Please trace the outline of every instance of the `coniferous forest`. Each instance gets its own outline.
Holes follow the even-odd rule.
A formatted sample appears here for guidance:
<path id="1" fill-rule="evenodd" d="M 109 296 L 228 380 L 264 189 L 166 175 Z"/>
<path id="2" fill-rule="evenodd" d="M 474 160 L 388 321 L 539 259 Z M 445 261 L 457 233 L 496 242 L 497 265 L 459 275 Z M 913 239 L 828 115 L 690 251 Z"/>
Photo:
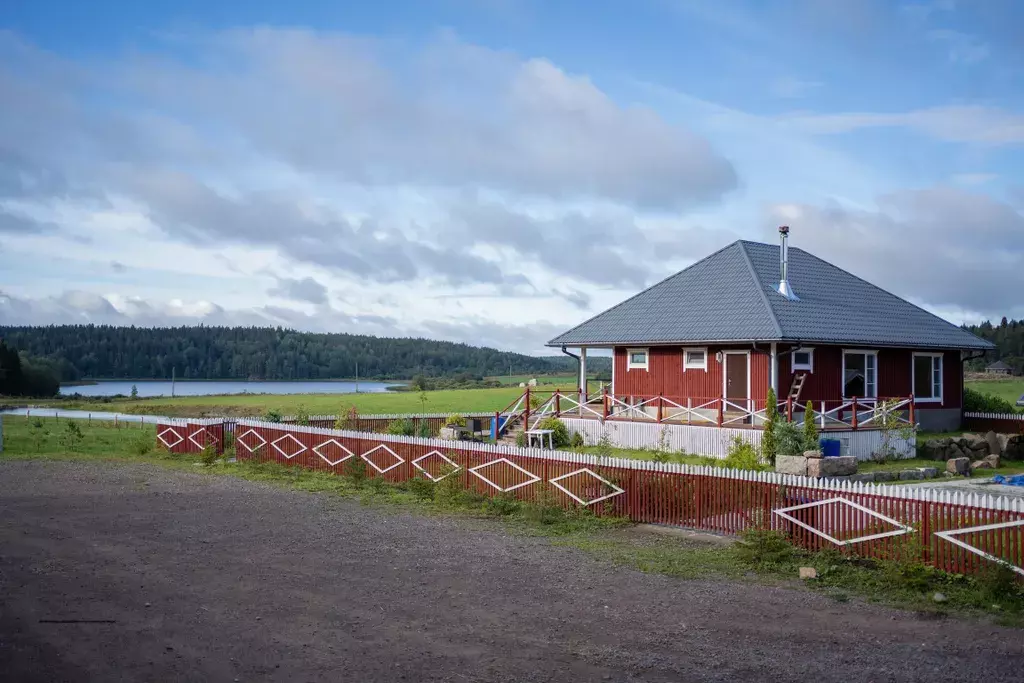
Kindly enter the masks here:
<path id="1" fill-rule="evenodd" d="M 353 378 L 406 379 L 418 375 L 437 377 L 465 373 L 479 377 L 508 374 L 511 368 L 515 374 L 541 374 L 576 370 L 575 361 L 568 357 L 537 357 L 448 342 L 406 338 L 384 338 L 345 334 L 306 333 L 277 328 L 207 327 L 146 328 L 81 325 L 34 327 L 0 327 L 0 337 L 11 347 L 54 368 L 61 380 L 133 378 L 138 379 L 167 379 L 174 373 L 178 379 L 230 379 L 299 380 Z"/>
<path id="2" fill-rule="evenodd" d="M 999 323 L 995 324 L 988 321 L 976 326 L 964 327 L 969 331 L 980 337 L 992 342 L 996 345 L 996 350 L 989 353 L 983 358 L 970 361 L 967 370 L 979 371 L 997 360 L 1001 360 L 1013 369 L 1013 374 L 1019 376 L 1024 374 L 1024 320 L 1009 320 L 1004 316 Z"/>

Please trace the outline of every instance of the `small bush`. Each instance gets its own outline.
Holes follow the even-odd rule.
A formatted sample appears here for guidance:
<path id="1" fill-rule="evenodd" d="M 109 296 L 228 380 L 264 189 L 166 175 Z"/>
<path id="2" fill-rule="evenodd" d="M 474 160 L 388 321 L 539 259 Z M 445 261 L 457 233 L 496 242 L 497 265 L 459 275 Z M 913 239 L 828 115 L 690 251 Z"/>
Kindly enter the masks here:
<path id="1" fill-rule="evenodd" d="M 308 411 L 301 403 L 296 410 L 295 424 L 301 426 L 309 426 L 310 418 Z"/>
<path id="2" fill-rule="evenodd" d="M 344 468 L 344 475 L 348 477 L 355 488 L 360 488 L 365 484 L 367 477 L 367 467 L 365 461 L 360 457 L 349 458 Z"/>
<path id="3" fill-rule="evenodd" d="M 144 433 L 136 436 L 133 440 L 130 447 L 132 452 L 137 455 L 142 456 L 148 454 L 153 449 L 153 442 L 150 436 Z"/>
<path id="4" fill-rule="evenodd" d="M 792 563 L 798 555 L 797 549 L 780 533 L 765 529 L 749 529 L 743 533 L 742 539 L 736 543 L 735 548 L 738 557 L 744 562 L 760 570 L 783 567 Z"/>
<path id="5" fill-rule="evenodd" d="M 515 442 L 516 446 L 521 448 L 526 447 L 527 443 L 527 439 L 524 431 L 520 431 L 516 436 Z"/>
<path id="6" fill-rule="evenodd" d="M 450 414 L 446 419 L 444 425 L 446 427 L 466 427 L 467 423 L 466 419 L 464 416 L 457 414 Z"/>
<path id="7" fill-rule="evenodd" d="M 426 419 L 420 419 L 419 423 L 416 429 L 416 436 L 423 438 L 432 438 L 434 435 L 431 429 L 430 424 Z"/>
<path id="8" fill-rule="evenodd" d="M 419 500 L 424 501 L 430 500 L 434 498 L 436 486 L 434 482 L 423 476 L 417 476 L 406 481 L 403 485 L 404 489 L 413 495 Z"/>
<path id="9" fill-rule="evenodd" d="M 786 455 L 801 455 L 803 451 L 803 437 L 800 431 L 794 423 L 784 420 L 780 420 L 775 423 L 773 431 L 775 436 L 776 448 L 777 454 Z"/>
<path id="10" fill-rule="evenodd" d="M 60 438 L 60 442 L 66 453 L 77 452 L 83 438 L 83 433 L 77 422 L 68 419 L 65 423 L 65 428 Z"/>
<path id="11" fill-rule="evenodd" d="M 585 441 L 583 436 L 581 432 L 577 432 L 572 435 L 570 442 L 570 447 L 574 449 L 582 449 L 585 445 Z"/>
<path id="12" fill-rule="evenodd" d="M 263 414 L 262 419 L 267 422 L 276 423 L 280 423 L 282 419 L 282 416 L 280 412 L 272 409 L 270 409 Z"/>
<path id="13" fill-rule="evenodd" d="M 808 401 L 805 408 L 802 445 L 804 451 L 816 451 L 821 449 L 818 429 L 815 423 L 813 412 L 813 405 L 811 401 Z"/>
<path id="14" fill-rule="evenodd" d="M 488 514 L 494 516 L 510 516 L 516 514 L 521 508 L 521 504 L 512 494 L 503 494 L 486 499 L 484 505 L 484 511 Z"/>
<path id="15" fill-rule="evenodd" d="M 218 458 L 218 453 L 213 445 L 207 444 L 200 453 L 200 460 L 203 465 L 208 467 L 213 465 Z"/>
<path id="16" fill-rule="evenodd" d="M 537 424 L 536 428 L 546 430 L 552 430 L 551 440 L 554 448 L 564 448 L 570 444 L 571 438 L 567 427 L 562 421 L 555 417 L 546 417 Z"/>
<path id="17" fill-rule="evenodd" d="M 347 408 L 343 409 L 335 421 L 334 428 L 340 430 L 354 431 L 358 429 L 359 419 L 357 408 L 353 405 L 349 405 Z"/>
<path id="18" fill-rule="evenodd" d="M 963 411 L 1007 413 L 1012 413 L 1016 412 L 1015 406 L 1005 399 L 1000 397 L 982 393 L 976 390 L 969 388 L 964 388 Z"/>
<path id="19" fill-rule="evenodd" d="M 761 461 L 758 455 L 757 450 L 753 445 L 743 441 L 741 437 L 734 436 L 726 458 L 722 459 L 710 458 L 706 459 L 706 463 L 713 466 L 731 469 L 754 470 L 766 470 L 771 467 Z"/>
<path id="20" fill-rule="evenodd" d="M 779 421 L 778 417 L 777 402 L 776 394 L 773 388 L 768 389 L 766 400 L 766 418 L 763 428 L 761 447 L 761 453 L 763 460 L 769 464 L 774 466 L 778 450 L 778 444 L 776 436 L 775 428 Z"/>
<path id="21" fill-rule="evenodd" d="M 384 433 L 391 435 L 413 436 L 415 432 L 415 426 L 411 418 L 403 418 L 394 420 L 387 425 Z"/>

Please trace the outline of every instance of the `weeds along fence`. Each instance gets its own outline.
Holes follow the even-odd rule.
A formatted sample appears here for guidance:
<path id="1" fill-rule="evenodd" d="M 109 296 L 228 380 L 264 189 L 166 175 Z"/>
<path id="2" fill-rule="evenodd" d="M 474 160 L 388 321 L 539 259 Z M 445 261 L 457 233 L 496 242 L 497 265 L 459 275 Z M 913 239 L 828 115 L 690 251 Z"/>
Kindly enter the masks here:
<path id="1" fill-rule="evenodd" d="M 880 559 L 906 558 L 908 552 L 924 563 L 955 573 L 977 573 L 999 561 L 1024 576 L 1024 500 L 921 488 L 821 482 L 806 477 L 595 456 L 500 445 L 364 433 L 238 419 L 235 434 L 236 456 L 241 460 L 278 463 L 338 474 L 350 474 L 353 467 L 363 468 L 367 474 L 397 484 L 417 477 L 436 482 L 455 477 L 459 486 L 483 496 L 512 496 L 521 500 L 587 508 L 595 514 L 623 517 L 636 522 L 674 525 L 733 535 L 756 527 L 781 531 L 797 546 L 813 550 L 835 547 L 849 553 Z"/>
<path id="2" fill-rule="evenodd" d="M 195 453 L 200 453 L 208 446 L 214 449 L 216 453 L 223 454 L 225 447 L 225 436 L 224 421 L 220 419 L 165 419 L 160 420 L 157 426 L 157 441 L 170 452 L 178 454 Z"/>
<path id="3" fill-rule="evenodd" d="M 962 424 L 965 431 L 986 432 L 991 431 L 1006 434 L 1024 434 L 1024 413 L 964 412 Z"/>

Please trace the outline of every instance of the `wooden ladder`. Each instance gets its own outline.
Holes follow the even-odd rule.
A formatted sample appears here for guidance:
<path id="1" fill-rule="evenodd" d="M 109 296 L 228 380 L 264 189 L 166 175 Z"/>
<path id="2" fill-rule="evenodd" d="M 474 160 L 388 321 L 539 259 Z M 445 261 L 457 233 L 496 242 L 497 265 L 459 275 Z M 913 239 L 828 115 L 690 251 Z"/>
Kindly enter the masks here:
<path id="1" fill-rule="evenodd" d="M 794 402 L 798 402 L 808 373 L 804 372 L 801 372 L 794 375 L 793 382 L 789 394 L 789 398 Z"/>

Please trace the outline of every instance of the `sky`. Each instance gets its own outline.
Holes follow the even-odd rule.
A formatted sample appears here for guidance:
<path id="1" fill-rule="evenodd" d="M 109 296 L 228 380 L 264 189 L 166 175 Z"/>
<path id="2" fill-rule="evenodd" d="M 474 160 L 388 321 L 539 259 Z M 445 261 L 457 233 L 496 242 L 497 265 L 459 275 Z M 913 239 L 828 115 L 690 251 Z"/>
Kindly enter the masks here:
<path id="1" fill-rule="evenodd" d="M 365 3 L 318 0 L 153 0 L 148 2 L 7 0 L 0 16 L 0 324 L 271 325 L 304 330 L 437 338 L 539 354 L 548 339 L 737 239 L 776 242 L 778 224 L 791 225 L 791 242 L 957 324 L 1024 315 L 1024 4 L 1009 0 L 809 0 L 721 1 L 417 0 Z"/>

